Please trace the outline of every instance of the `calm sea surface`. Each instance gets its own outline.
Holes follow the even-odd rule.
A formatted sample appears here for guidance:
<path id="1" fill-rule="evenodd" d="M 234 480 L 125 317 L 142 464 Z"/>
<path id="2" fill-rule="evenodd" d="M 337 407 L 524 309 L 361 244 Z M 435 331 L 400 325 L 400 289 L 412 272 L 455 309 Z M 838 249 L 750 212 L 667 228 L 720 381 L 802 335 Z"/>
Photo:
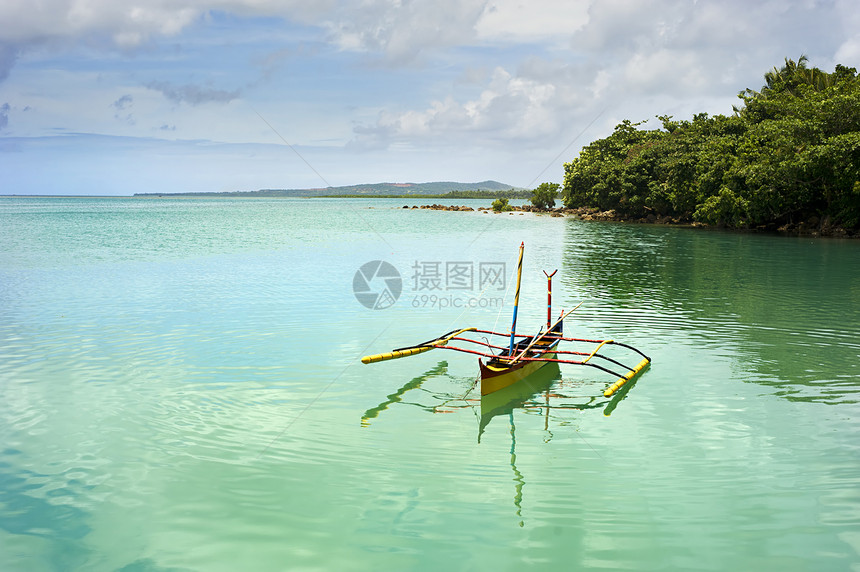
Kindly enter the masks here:
<path id="1" fill-rule="evenodd" d="M 860 549 L 860 243 L 607 223 L 542 216 L 403 210 L 404 200 L 340 200 L 0 198 L 0 570 L 210 571 L 259 570 L 859 570 Z M 615 379 L 596 370 L 566 365 L 503 403 L 484 403 L 471 387 L 478 371 L 475 357 L 443 350 L 365 366 L 359 357 L 423 341 L 460 326 L 508 330 L 514 296 L 509 288 L 521 240 L 526 246 L 518 331 L 535 332 L 546 317 L 546 271 L 559 270 L 552 285 L 556 311 L 584 303 L 564 324 L 569 336 L 620 340 L 642 349 L 654 361 L 633 386 L 609 400 L 601 393 Z M 353 294 L 357 270 L 374 259 L 394 265 L 402 279 L 398 300 L 385 309 L 366 309 Z M 374 277 L 367 287 L 380 293 L 395 282 Z M 504 267 L 505 285 L 484 273 Z"/>

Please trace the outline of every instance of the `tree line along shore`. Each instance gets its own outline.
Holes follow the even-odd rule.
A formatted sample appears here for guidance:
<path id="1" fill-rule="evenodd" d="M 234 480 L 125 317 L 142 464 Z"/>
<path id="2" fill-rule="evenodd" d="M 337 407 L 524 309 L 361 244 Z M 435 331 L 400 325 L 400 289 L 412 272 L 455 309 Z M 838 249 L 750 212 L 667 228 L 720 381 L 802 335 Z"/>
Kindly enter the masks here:
<path id="1" fill-rule="evenodd" d="M 575 159 L 564 164 L 564 184 L 543 183 L 531 193 L 532 210 L 575 215 L 587 219 L 628 221 L 770 231 L 817 236 L 860 237 L 860 79 L 855 68 L 837 65 L 832 73 L 808 67 L 805 55 L 796 61 L 786 58 L 784 65 L 764 74 L 765 84 L 758 90 L 746 89 L 738 94 L 741 101 L 731 116 L 698 114 L 689 121 L 658 115 L 663 129 L 645 130 L 627 119 L 615 127 L 613 134 L 586 145 Z M 525 210 L 510 206 L 505 198 L 493 202 L 494 211 Z M 555 209 L 559 188 L 563 208 Z"/>
<path id="2" fill-rule="evenodd" d="M 587 145 L 573 161 L 566 163 L 562 196 L 565 208 L 590 207 L 625 219 L 693 223 L 737 229 L 756 229 L 856 237 L 860 232 L 860 80 L 855 69 L 837 65 L 832 73 L 809 67 L 803 55 L 796 61 L 786 58 L 784 65 L 764 74 L 765 85 L 758 90 L 746 89 L 738 94 L 742 103 L 734 108 L 733 116 L 698 114 L 690 121 L 677 121 L 669 116 L 659 116 L 663 129 L 641 130 L 631 121 L 622 121 L 610 136 Z"/>

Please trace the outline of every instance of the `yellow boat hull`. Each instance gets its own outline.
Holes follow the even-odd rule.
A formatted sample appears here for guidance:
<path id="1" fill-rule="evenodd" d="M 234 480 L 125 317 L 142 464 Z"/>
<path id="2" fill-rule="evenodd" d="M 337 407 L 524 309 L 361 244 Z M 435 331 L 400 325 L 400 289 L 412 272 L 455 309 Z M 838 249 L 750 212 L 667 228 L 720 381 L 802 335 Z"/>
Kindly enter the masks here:
<path id="1" fill-rule="evenodd" d="M 552 362 L 540 361 L 531 361 L 521 362 L 511 366 L 507 366 L 502 364 L 498 365 L 491 363 L 486 364 L 479 359 L 479 365 L 481 373 L 481 395 L 484 396 L 508 387 L 521 380 L 533 374 L 543 367 Z M 549 359 L 556 359 L 556 352 L 550 352 L 542 355 L 541 357 Z"/>

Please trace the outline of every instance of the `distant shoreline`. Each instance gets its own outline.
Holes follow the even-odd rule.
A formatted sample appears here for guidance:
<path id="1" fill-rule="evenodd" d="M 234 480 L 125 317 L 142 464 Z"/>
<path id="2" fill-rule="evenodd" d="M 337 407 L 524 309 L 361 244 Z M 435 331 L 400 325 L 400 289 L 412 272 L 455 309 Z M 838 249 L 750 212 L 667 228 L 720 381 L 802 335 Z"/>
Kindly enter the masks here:
<path id="1" fill-rule="evenodd" d="M 860 239 L 860 232 L 853 232 L 838 226 L 832 226 L 823 220 L 818 226 L 804 222 L 779 226 L 775 225 L 763 225 L 747 228 L 729 228 L 691 221 L 684 221 L 667 217 L 658 217 L 652 216 L 641 218 L 619 216 L 613 211 L 602 211 L 598 209 L 585 207 L 571 208 L 560 207 L 548 210 L 542 210 L 527 204 L 521 206 L 509 205 L 511 210 L 497 213 L 489 206 L 476 207 L 472 205 L 444 205 L 434 204 L 391 206 L 389 208 L 400 210 L 432 210 L 484 212 L 488 214 L 500 214 L 529 213 L 559 217 L 574 217 L 580 220 L 623 223 L 650 224 L 683 228 L 695 228 L 746 233 L 767 233 L 788 236 L 814 238 L 835 238 Z M 0 199 L 4 198 L 43 199 L 108 199 L 141 200 L 180 199 L 184 200 L 237 198 L 245 200 L 276 199 L 328 199 L 349 198 L 423 201 L 432 200 L 490 200 L 482 197 L 452 197 L 448 194 L 444 195 L 373 195 L 283 196 L 249 196 L 245 195 L 229 196 L 219 193 L 177 194 L 154 194 L 116 195 L 0 195 Z"/>
<path id="2" fill-rule="evenodd" d="M 327 194 L 323 195 L 309 194 L 258 194 L 254 192 L 224 193 L 136 193 L 129 198 L 206 198 L 277 199 L 284 198 L 293 199 L 297 198 L 306 199 L 340 199 L 347 198 L 370 199 L 400 199 L 423 200 L 427 199 L 460 200 L 493 200 L 499 198 L 505 198 L 517 200 L 525 200 L 530 198 L 532 191 L 488 191 L 484 192 L 454 191 L 442 194 Z"/>
<path id="3" fill-rule="evenodd" d="M 143 200 L 164 199 L 219 199 L 232 198 L 252 200 L 267 199 L 340 199 L 347 198 L 370 199 L 438 200 L 491 200 L 499 197 L 454 197 L 447 195 L 337 195 L 315 196 L 231 196 L 213 193 L 189 194 L 148 194 L 120 195 L 43 195 L 17 194 L 0 195 L 0 199 L 5 198 L 48 198 L 71 199 L 139 199 Z M 506 197 L 499 195 L 503 198 L 511 198 L 515 200 L 527 200 L 527 197 Z"/>
<path id="4" fill-rule="evenodd" d="M 249 191 L 191 192 L 169 193 L 136 193 L 132 196 L 150 196 L 171 197 L 175 196 L 259 197 L 271 198 L 276 197 L 290 197 L 301 198 L 320 197 L 343 198 L 399 198 L 404 197 L 427 198 L 497 198 L 501 197 L 516 198 L 528 198 L 531 190 L 519 188 L 492 180 L 473 183 L 464 183 L 452 181 L 441 181 L 418 183 L 392 183 L 388 182 L 300 189 L 268 188 Z"/>

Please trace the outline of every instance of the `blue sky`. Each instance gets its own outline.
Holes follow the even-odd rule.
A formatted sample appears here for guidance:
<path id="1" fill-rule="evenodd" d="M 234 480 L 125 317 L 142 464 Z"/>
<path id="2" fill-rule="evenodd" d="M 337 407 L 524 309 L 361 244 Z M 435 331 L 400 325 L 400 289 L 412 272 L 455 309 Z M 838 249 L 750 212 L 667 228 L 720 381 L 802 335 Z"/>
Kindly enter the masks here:
<path id="1" fill-rule="evenodd" d="M 379 182 L 476 181 L 491 179 L 522 187 L 562 180 L 563 167 L 588 141 L 605 136 L 623 119 L 642 121 L 666 114 L 682 119 L 699 112 L 730 114 L 739 90 L 761 87 L 763 74 L 789 57 L 808 56 L 811 64 L 830 71 L 837 63 L 860 68 L 860 12 L 855 1 L 777 1 L 489 0 L 320 0 L 144 0 L 133 2 L 106 0 L 5 0 L 0 6 L 0 194 L 72 194 L 127 195 L 139 192 L 221 191 L 313 187 Z"/>

